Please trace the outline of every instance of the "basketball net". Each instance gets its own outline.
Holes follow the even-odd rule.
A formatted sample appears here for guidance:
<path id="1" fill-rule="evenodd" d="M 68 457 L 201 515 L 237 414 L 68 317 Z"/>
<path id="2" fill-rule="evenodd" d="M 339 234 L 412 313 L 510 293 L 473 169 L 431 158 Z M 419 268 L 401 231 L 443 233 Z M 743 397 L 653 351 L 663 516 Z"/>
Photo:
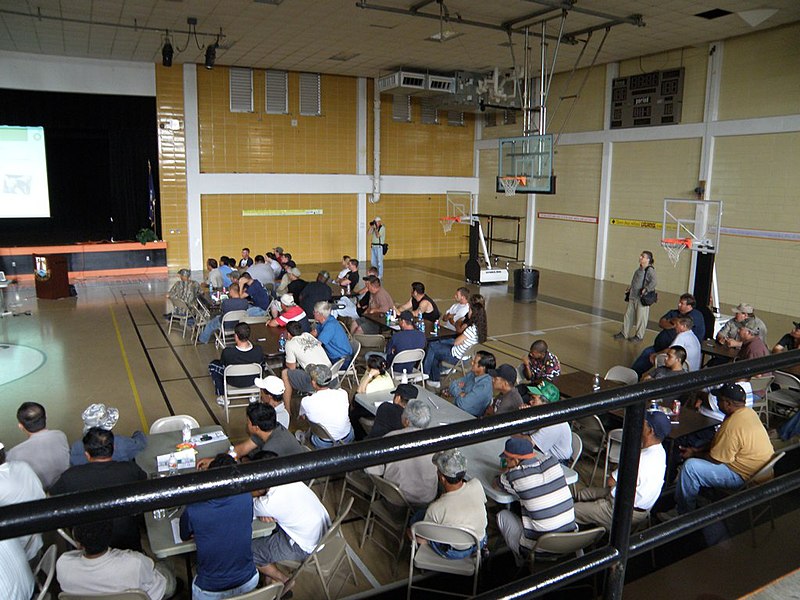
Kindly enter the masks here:
<path id="1" fill-rule="evenodd" d="M 684 239 L 662 239 L 661 242 L 662 247 L 666 250 L 669 259 L 673 266 L 676 267 L 679 261 L 681 253 L 687 248 L 690 248 L 692 244 L 692 238 L 686 238 Z"/>
<path id="2" fill-rule="evenodd" d="M 501 177 L 500 180 L 503 187 L 506 196 L 511 196 L 515 195 L 517 188 L 519 184 L 525 185 L 525 177 L 510 176 L 508 177 Z"/>
<path id="3" fill-rule="evenodd" d="M 442 226 L 444 234 L 448 234 L 451 230 L 454 223 L 460 222 L 460 217 L 441 217 L 440 222 Z"/>

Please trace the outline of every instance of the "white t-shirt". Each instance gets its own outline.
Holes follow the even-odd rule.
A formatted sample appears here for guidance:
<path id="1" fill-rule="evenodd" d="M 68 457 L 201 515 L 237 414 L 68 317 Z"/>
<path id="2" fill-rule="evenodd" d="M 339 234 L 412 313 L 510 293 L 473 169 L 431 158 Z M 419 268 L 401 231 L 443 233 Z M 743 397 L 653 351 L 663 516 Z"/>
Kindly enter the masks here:
<path id="1" fill-rule="evenodd" d="M 39 478 L 33 470 L 27 463 L 20 461 L 8 461 L 0 466 L 0 506 L 6 506 L 19 503 L 43 499 L 45 495 Z M 43 544 L 41 534 L 29 534 L 24 536 L 17 538 L 25 551 L 28 560 L 33 560 Z"/>
<path id="2" fill-rule="evenodd" d="M 453 321 L 457 322 L 462 319 L 466 316 L 469 310 L 469 304 L 467 303 L 463 304 L 456 302 L 448 309 L 445 313 L 453 316 Z M 452 330 L 456 330 L 455 326 L 448 322 L 443 322 L 442 326 Z"/>
<path id="3" fill-rule="evenodd" d="M 541 452 L 550 454 L 560 461 L 570 460 L 572 456 L 572 436 L 570 427 L 568 423 L 560 423 L 554 425 L 543 427 L 530 433 L 534 444 Z"/>
<path id="4" fill-rule="evenodd" d="M 99 557 L 90 559 L 83 556 L 82 550 L 75 550 L 64 553 L 57 561 L 57 578 L 63 592 L 79 595 L 101 595 L 118 593 L 131 589 L 140 589 L 145 591 L 151 600 L 161 600 L 167 587 L 166 577 L 155 569 L 153 560 L 137 551 L 110 548 L 107 552 Z"/>
<path id="5" fill-rule="evenodd" d="M 485 506 L 486 498 L 481 482 L 477 479 L 471 479 L 463 484 L 459 489 L 444 493 L 436 500 L 429 505 L 426 511 L 425 519 L 440 524 L 463 527 L 475 533 L 479 540 L 486 536 L 487 514 Z M 458 549 L 464 549 L 469 546 L 459 545 L 452 545 Z"/>
<path id="6" fill-rule="evenodd" d="M 265 496 L 254 498 L 254 513 L 256 517 L 270 517 L 275 519 L 278 524 L 291 539 L 296 544 L 307 553 L 311 553 L 326 532 L 331 523 L 328 513 L 314 492 L 302 482 L 295 482 L 271 487 Z"/>
<path id="7" fill-rule="evenodd" d="M 17 539 L 0 540 L 0 590 L 3 600 L 30 600 L 34 591 L 34 579 L 23 550 Z"/>
<path id="8" fill-rule="evenodd" d="M 725 414 L 718 408 L 718 398 L 713 394 L 709 392 L 708 399 L 709 407 L 702 405 L 699 411 L 703 415 L 721 422 L 725 419 Z M 752 408 L 753 404 L 753 395 L 751 383 L 749 381 L 735 382 L 742 387 L 746 394 L 746 406 Z"/>
<path id="9" fill-rule="evenodd" d="M 320 341 L 309 333 L 304 333 L 288 340 L 285 349 L 285 359 L 286 363 L 295 363 L 299 366 L 304 368 L 308 365 L 313 364 L 321 364 L 331 367 L 331 362 Z"/>
<path id="10" fill-rule="evenodd" d="M 666 453 L 661 443 L 641 449 L 634 505 L 636 509 L 650 510 L 659 498 L 664 483 L 666 467 Z M 613 472 L 612 476 L 616 481 L 618 477 L 618 469 Z M 616 486 L 611 491 L 612 498 L 615 494 Z"/>
<path id="11" fill-rule="evenodd" d="M 471 347 L 479 342 L 477 326 L 473 324 L 467 327 L 462 334 L 464 337 L 464 341 L 460 344 L 453 346 L 451 353 L 454 359 L 459 360 L 462 358 Z"/>
<path id="12" fill-rule="evenodd" d="M 324 389 L 302 399 L 299 412 L 300 416 L 306 415 L 310 422 L 323 425 L 336 441 L 346 437 L 350 433 L 351 427 L 349 416 L 349 400 L 347 391 L 342 389 Z"/>
<path id="13" fill-rule="evenodd" d="M 268 265 L 271 269 L 273 273 L 273 280 L 277 281 L 282 270 L 282 268 L 279 262 L 275 260 L 270 260 Z"/>
<path id="14" fill-rule="evenodd" d="M 700 369 L 702 359 L 700 342 L 691 330 L 678 334 L 671 345 L 678 345 L 683 347 L 686 351 L 687 355 L 686 362 L 689 366 L 689 371 L 696 371 Z"/>
<path id="15" fill-rule="evenodd" d="M 257 280 L 264 286 L 274 283 L 274 272 L 269 266 L 263 263 L 256 263 L 248 267 L 247 271 L 251 276 L 252 278 Z"/>

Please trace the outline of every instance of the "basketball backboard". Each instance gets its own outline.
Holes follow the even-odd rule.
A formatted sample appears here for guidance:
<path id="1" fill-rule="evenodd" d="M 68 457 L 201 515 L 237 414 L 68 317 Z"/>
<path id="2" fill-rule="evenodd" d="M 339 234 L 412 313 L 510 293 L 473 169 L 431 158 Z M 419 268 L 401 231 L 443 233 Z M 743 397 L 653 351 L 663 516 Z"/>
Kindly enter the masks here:
<path id="1" fill-rule="evenodd" d="M 719 244 L 723 205 L 722 201 L 706 200 L 672 199 L 665 197 L 662 227 L 662 240 L 674 240 L 690 238 L 691 242 L 687 249 L 696 252 L 717 254 Z"/>
<path id="2" fill-rule="evenodd" d="M 497 192 L 505 192 L 501 178 L 517 178 L 518 182 L 515 190 L 517 194 L 537 193 L 548 194 L 554 193 L 553 162 L 553 136 L 549 134 L 499 139 L 498 175 L 497 180 Z"/>

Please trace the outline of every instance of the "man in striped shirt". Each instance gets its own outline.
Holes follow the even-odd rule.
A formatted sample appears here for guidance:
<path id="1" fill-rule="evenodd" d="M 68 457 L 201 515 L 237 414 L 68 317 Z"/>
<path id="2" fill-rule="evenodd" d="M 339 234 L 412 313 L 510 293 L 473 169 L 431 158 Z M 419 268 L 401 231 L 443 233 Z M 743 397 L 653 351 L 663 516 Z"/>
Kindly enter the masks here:
<path id="1" fill-rule="evenodd" d="M 535 451 L 529 437 L 514 437 L 507 440 L 504 452 L 499 456 L 505 461 L 506 467 L 495 482 L 496 487 L 517 495 L 520 499 L 522 518 L 508 510 L 502 510 L 497 516 L 498 527 L 507 545 L 511 549 L 518 567 L 522 566 L 536 544 L 536 540 L 544 534 L 552 532 L 570 532 L 575 530 L 575 516 L 572 498 L 561 465 L 555 457 Z"/>

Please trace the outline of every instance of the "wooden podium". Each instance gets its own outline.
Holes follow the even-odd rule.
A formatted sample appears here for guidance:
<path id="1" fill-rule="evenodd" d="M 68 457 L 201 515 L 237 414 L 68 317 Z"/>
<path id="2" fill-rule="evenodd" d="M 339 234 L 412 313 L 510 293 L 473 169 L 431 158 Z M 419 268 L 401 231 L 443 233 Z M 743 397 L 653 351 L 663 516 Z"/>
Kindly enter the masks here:
<path id="1" fill-rule="evenodd" d="M 67 256 L 63 254 L 33 254 L 34 274 L 37 299 L 56 299 L 70 296 Z"/>

